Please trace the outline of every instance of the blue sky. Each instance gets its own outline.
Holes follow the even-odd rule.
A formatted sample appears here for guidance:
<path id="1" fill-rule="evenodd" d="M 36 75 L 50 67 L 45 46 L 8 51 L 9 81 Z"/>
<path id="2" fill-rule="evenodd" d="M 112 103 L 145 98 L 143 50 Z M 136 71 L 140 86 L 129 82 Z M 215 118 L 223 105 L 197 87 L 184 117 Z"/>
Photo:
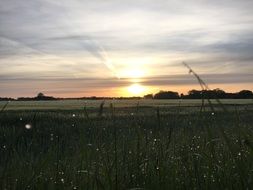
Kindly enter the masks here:
<path id="1" fill-rule="evenodd" d="M 105 1 L 67 0 L 60 1 L 42 0 L 25 1 L 21 0 L 0 0 L 0 96 L 31 96 L 40 91 L 50 95 L 71 97 L 95 95 L 100 96 L 124 96 L 135 95 L 128 91 L 130 85 L 137 84 L 142 87 L 141 94 L 154 92 L 160 89 L 169 90 L 174 90 L 185 93 L 192 88 L 199 88 L 194 78 L 188 74 L 187 69 L 181 64 L 184 60 L 198 73 L 203 77 L 212 88 L 218 87 L 228 91 L 237 91 L 243 88 L 252 90 L 253 78 L 253 1 L 248 0 L 240 1 L 234 0 L 214 1 L 194 0 L 183 1 L 169 0 L 158 0 L 154 1 L 148 0 L 135 1 L 131 0 L 125 1 L 109 0 Z"/>

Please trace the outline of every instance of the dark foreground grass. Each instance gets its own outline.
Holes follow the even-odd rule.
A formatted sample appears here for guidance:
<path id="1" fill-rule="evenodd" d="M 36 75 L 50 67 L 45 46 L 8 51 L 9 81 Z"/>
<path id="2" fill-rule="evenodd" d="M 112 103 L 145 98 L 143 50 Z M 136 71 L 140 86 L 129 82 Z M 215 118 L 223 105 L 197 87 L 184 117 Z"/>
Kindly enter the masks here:
<path id="1" fill-rule="evenodd" d="M 102 189 L 147 189 L 151 190 L 156 189 L 251 189 L 253 185 L 253 112 L 249 110 L 222 112 L 185 112 L 179 109 L 170 112 L 158 108 L 146 109 L 138 107 L 118 110 L 112 106 L 106 110 L 101 110 L 96 114 L 86 110 L 80 111 L 71 110 L 67 111 L 55 111 L 51 110 L 35 111 L 5 111 L 0 114 L 0 189 L 85 189 L 89 190 Z M 31 129 L 24 128 L 27 123 L 32 125 Z"/>

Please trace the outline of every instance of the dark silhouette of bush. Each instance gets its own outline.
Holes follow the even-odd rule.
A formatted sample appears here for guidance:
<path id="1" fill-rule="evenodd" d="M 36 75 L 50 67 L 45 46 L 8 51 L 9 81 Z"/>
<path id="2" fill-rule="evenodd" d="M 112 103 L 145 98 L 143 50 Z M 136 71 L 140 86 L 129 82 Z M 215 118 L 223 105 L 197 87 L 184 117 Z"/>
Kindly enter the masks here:
<path id="1" fill-rule="evenodd" d="M 37 98 L 42 98 L 46 96 L 44 94 L 40 92 L 39 94 L 38 92 Z"/>
<path id="2" fill-rule="evenodd" d="M 38 93 L 37 97 L 34 97 L 34 100 L 42 101 L 47 100 L 53 100 L 57 99 L 51 96 L 46 96 L 42 93 L 40 93 L 42 92 Z"/>
<path id="3" fill-rule="evenodd" d="M 0 101 L 14 101 L 16 99 L 12 98 L 4 97 L 0 97 Z"/>
<path id="4" fill-rule="evenodd" d="M 202 91 L 197 90 L 193 89 L 194 90 L 190 90 L 188 93 L 188 95 L 185 95 L 184 98 L 197 99 L 201 99 L 202 97 Z"/>
<path id="5" fill-rule="evenodd" d="M 253 98 L 253 94 L 252 91 L 248 90 L 243 90 L 239 92 L 238 91 L 236 98 L 245 99 L 249 99 Z"/>
<path id="6" fill-rule="evenodd" d="M 168 91 L 160 91 L 160 92 L 154 95 L 154 99 L 179 99 L 179 95 L 178 92 Z"/>
<path id="7" fill-rule="evenodd" d="M 148 99 L 153 99 L 153 94 L 148 94 L 143 96 L 145 97 L 143 98 Z"/>
<path id="8" fill-rule="evenodd" d="M 40 100 L 38 101 L 49 100 L 53 100 L 57 99 L 51 96 L 46 96 L 42 93 L 40 93 L 42 92 L 38 93 L 37 97 L 34 98 L 34 100 Z"/>
<path id="9" fill-rule="evenodd" d="M 40 101 L 55 100 L 57 100 L 57 98 L 50 96 L 46 96 L 42 93 L 41 92 L 35 97 L 20 97 L 16 99 L 19 101 L 35 101 L 33 100 Z"/>
<path id="10" fill-rule="evenodd" d="M 222 90 L 217 88 L 218 89 L 210 90 L 190 90 L 188 93 L 188 95 L 183 95 L 180 97 L 187 99 L 196 99 L 207 98 L 211 99 L 220 98 L 218 99 L 226 98 L 226 92 Z"/>

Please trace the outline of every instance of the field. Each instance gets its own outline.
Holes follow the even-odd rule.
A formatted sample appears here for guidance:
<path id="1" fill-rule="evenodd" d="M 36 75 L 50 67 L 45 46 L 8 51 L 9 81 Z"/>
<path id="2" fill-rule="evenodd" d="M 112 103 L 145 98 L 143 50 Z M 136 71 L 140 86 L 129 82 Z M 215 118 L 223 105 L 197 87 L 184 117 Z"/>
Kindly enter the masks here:
<path id="1" fill-rule="evenodd" d="M 0 113 L 0 189 L 84 189 L 88 190 L 103 189 L 115 189 L 122 190 L 127 189 L 138 190 L 145 189 L 149 190 L 160 189 L 252 189 L 253 185 L 253 100 L 223 100 L 219 104 L 215 100 L 207 101 L 203 105 L 201 100 L 105 100 L 88 100 L 11 102 Z M 4 107 L 6 102 L 0 102 L 0 108 Z"/>

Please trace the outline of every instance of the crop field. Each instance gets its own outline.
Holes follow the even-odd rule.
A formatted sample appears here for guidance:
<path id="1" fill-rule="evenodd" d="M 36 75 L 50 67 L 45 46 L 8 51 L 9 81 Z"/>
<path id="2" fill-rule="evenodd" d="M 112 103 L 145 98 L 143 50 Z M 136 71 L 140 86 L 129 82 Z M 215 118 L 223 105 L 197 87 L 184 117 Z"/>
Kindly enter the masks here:
<path id="1" fill-rule="evenodd" d="M 111 100 L 68 100 L 46 101 L 15 101 L 9 102 L 5 110 L 81 110 L 85 107 L 89 109 L 99 109 L 100 104 L 104 101 L 104 108 L 109 107 L 111 103 L 117 108 L 141 107 L 146 108 L 163 107 L 167 107 L 171 108 L 180 106 L 181 107 L 188 108 L 201 107 L 202 101 L 198 99 L 177 99 L 173 100 L 169 99 L 165 100 L 155 100 L 147 99 L 127 100 L 113 99 Z M 253 99 L 224 99 L 220 100 L 225 106 L 234 109 L 236 105 L 236 107 L 241 108 L 246 108 L 253 105 Z M 4 106 L 6 102 L 0 100 L 0 108 Z M 214 106 L 218 104 L 215 100 L 210 100 Z M 207 99 L 204 104 L 208 105 Z"/>
<path id="2" fill-rule="evenodd" d="M 117 100 L 82 100 L 10 102 L 0 102 L 0 189 L 80 189 L 88 190 L 105 189 L 111 190 L 115 189 L 122 190 L 130 189 L 134 190 L 179 189 L 252 189 L 253 185 L 253 103 L 252 99 L 246 100 L 221 100 L 221 103 L 214 100 L 205 101 L 203 105 L 201 100 Z"/>

